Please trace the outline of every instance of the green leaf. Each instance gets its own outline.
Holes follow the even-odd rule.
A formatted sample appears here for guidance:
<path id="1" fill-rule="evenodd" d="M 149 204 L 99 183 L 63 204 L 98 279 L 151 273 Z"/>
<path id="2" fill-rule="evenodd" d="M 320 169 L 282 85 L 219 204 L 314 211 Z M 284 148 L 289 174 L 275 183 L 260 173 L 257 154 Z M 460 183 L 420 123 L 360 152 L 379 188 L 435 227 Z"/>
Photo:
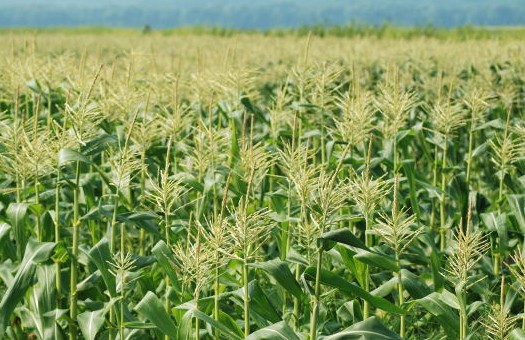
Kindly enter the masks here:
<path id="1" fill-rule="evenodd" d="M 64 148 L 59 151 L 58 156 L 58 165 L 61 166 L 70 162 L 79 162 L 89 164 L 91 163 L 89 159 L 81 153 L 72 149 Z"/>
<path id="2" fill-rule="evenodd" d="M 346 324 L 353 324 L 357 322 L 362 320 L 363 318 L 361 307 L 359 302 L 356 299 L 345 302 L 341 307 L 340 306 L 337 310 L 336 314 L 339 322 Z"/>
<path id="3" fill-rule="evenodd" d="M 329 250 L 338 243 L 349 246 L 355 254 L 354 258 L 362 262 L 375 267 L 386 269 L 392 271 L 398 271 L 399 269 L 396 262 L 385 255 L 374 252 L 368 247 L 348 229 L 339 229 L 324 233 L 319 239 L 323 250 L 325 251 Z"/>
<path id="4" fill-rule="evenodd" d="M 344 340 L 348 339 L 369 340 L 379 340 L 383 339 L 388 340 L 402 339 L 399 335 L 392 331 L 382 324 L 378 318 L 374 316 L 353 325 L 349 328 L 343 331 L 324 338 L 326 340 L 337 340 L 339 339 Z"/>
<path id="5" fill-rule="evenodd" d="M 299 336 L 293 331 L 291 327 L 287 325 L 284 321 L 282 321 L 271 325 L 259 330 L 254 332 L 244 339 L 249 340 L 300 340 Z"/>
<path id="6" fill-rule="evenodd" d="M 422 234 L 420 239 L 431 249 L 430 257 L 430 261 L 431 267 L 434 286 L 434 291 L 440 291 L 444 284 L 444 279 L 441 273 L 441 268 L 442 268 L 440 256 L 439 251 L 436 246 L 434 240 L 435 232 L 427 232 Z"/>
<path id="7" fill-rule="evenodd" d="M 365 280 L 367 275 L 366 266 L 365 264 L 361 262 L 354 259 L 355 252 L 342 245 L 338 245 L 337 249 L 347 269 L 354 275 L 358 282 L 361 287 L 365 287 Z"/>
<path id="8" fill-rule="evenodd" d="M 175 308 L 185 310 L 187 309 L 191 316 L 198 319 L 203 321 L 209 324 L 213 327 L 228 335 L 230 339 L 239 339 L 243 338 L 237 335 L 235 329 L 233 331 L 221 323 L 196 308 L 194 301 L 190 303 L 185 303 Z"/>
<path id="9" fill-rule="evenodd" d="M 108 243 L 107 238 L 104 237 L 94 246 L 89 251 L 88 256 L 95 265 L 97 269 L 101 272 L 102 277 L 105 284 L 111 297 L 116 297 L 117 295 L 116 285 L 114 276 L 110 273 L 108 261 L 111 259 L 111 254 Z"/>
<path id="10" fill-rule="evenodd" d="M 504 213 L 491 212 L 489 213 L 484 213 L 480 215 L 481 218 L 486 227 L 491 231 L 496 231 L 499 239 L 498 245 L 501 256 L 505 257 L 507 253 L 508 237 L 507 226 L 506 221 L 508 216 Z"/>
<path id="11" fill-rule="evenodd" d="M 3 242 L 6 237 L 8 237 L 11 227 L 10 225 L 4 222 L 0 222 L 0 244 Z"/>
<path id="12" fill-rule="evenodd" d="M 17 246 L 17 259 L 22 260 L 23 252 L 26 246 L 27 240 L 25 226 L 25 219 L 29 204 L 25 203 L 10 203 L 7 209 L 6 214 L 11 223 L 12 228 L 14 233 L 14 238 L 16 242 Z"/>
<path id="13" fill-rule="evenodd" d="M 135 306 L 134 310 L 148 319 L 165 335 L 173 339 L 177 339 L 178 337 L 177 327 L 168 314 L 159 298 L 152 292 L 148 291 L 141 301 Z"/>
<path id="14" fill-rule="evenodd" d="M 228 329 L 239 337 L 241 338 L 245 335 L 243 331 L 237 322 L 228 314 L 221 310 L 220 312 L 219 310 L 219 321 L 227 327 L 228 327 Z"/>
<path id="15" fill-rule="evenodd" d="M 444 302 L 444 299 L 442 294 L 435 292 L 420 299 L 416 300 L 411 303 L 415 303 L 426 309 L 430 313 L 435 316 L 449 338 L 457 338 L 457 334 L 459 327 L 459 318 L 457 313 L 451 309 L 451 307 Z"/>
<path id="16" fill-rule="evenodd" d="M 518 224 L 519 229 L 523 235 L 525 232 L 525 195 L 507 195 L 507 200 Z"/>
<path id="17" fill-rule="evenodd" d="M 36 272 L 37 264 L 41 263 L 49 259 L 56 244 L 49 242 L 39 242 L 31 238 L 28 242 L 25 251 L 23 259 L 17 272 L 13 280 L 7 289 L 3 294 L 3 297 L 0 303 L 0 338 L 3 338 L 11 314 L 14 310 L 16 306 L 23 298 L 25 293 L 33 283 L 33 279 Z"/>
<path id="18" fill-rule="evenodd" d="M 256 280 L 251 280 L 249 284 L 250 309 L 251 313 L 259 315 L 260 317 L 268 322 L 275 323 L 280 321 L 281 317 L 274 307 L 265 293 L 261 288 Z M 232 295 L 238 297 L 240 302 L 244 297 L 244 289 L 240 288 L 232 292 Z"/>
<path id="19" fill-rule="evenodd" d="M 409 271 L 405 269 L 401 269 L 401 274 L 403 285 L 406 290 L 412 298 L 417 299 L 423 298 L 428 295 L 432 293 L 432 291 L 421 278 Z"/>
<path id="20" fill-rule="evenodd" d="M 525 330 L 518 328 L 516 328 L 509 333 L 509 340 L 525 340 Z"/>
<path id="21" fill-rule="evenodd" d="M 283 287 L 291 294 L 300 300 L 303 296 L 303 292 L 299 284 L 290 270 L 287 263 L 277 258 L 272 260 L 264 262 L 256 263 L 251 264 L 252 267 L 259 268 L 263 270 L 269 274 Z"/>
<path id="22" fill-rule="evenodd" d="M 160 240 L 153 248 L 151 253 L 156 257 L 158 263 L 162 268 L 164 272 L 169 278 L 171 282 L 177 282 L 178 280 L 174 267 L 170 261 L 171 258 L 173 258 L 173 254 L 164 241 Z"/>
<path id="23" fill-rule="evenodd" d="M 93 311 L 89 311 L 82 313 L 77 316 L 78 323 L 81 331 L 85 339 L 94 340 L 96 337 L 96 335 L 104 323 L 105 319 L 105 310 L 103 309 Z"/>
<path id="24" fill-rule="evenodd" d="M 37 331 L 41 338 L 46 339 L 62 339 L 62 331 L 57 322 L 57 313 L 61 313 L 56 308 L 56 268 L 55 264 L 44 264 L 37 267 L 36 275 L 36 283 L 28 291 L 28 297 L 31 313 L 34 313 L 35 317 L 35 324 Z"/>
<path id="25" fill-rule="evenodd" d="M 320 238 L 322 246 L 324 251 L 331 249 L 337 243 L 344 244 L 353 247 L 368 250 L 370 249 L 358 238 L 348 229 L 339 229 L 331 231 L 322 234 Z"/>
<path id="26" fill-rule="evenodd" d="M 395 272 L 399 271 L 399 267 L 395 261 L 386 255 L 368 251 L 363 249 L 355 249 L 356 253 L 354 257 L 356 259 L 371 266 L 386 269 Z"/>
<path id="27" fill-rule="evenodd" d="M 320 282 L 325 285 L 338 289 L 342 292 L 352 297 L 359 297 L 369 302 L 376 307 L 388 312 L 398 314 L 406 314 L 407 311 L 395 305 L 383 298 L 373 295 L 354 284 L 345 280 L 333 272 L 321 268 L 320 277 Z M 311 281 L 315 281 L 316 269 L 315 267 L 308 267 L 303 274 L 306 280 Z"/>
<path id="28" fill-rule="evenodd" d="M 420 207 L 419 202 L 417 196 L 416 173 L 415 168 L 415 161 L 411 159 L 410 160 L 406 160 L 402 162 L 403 168 L 408 181 L 409 191 L 409 195 L 412 209 L 413 209 L 417 218 L 418 224 L 420 219 Z"/>

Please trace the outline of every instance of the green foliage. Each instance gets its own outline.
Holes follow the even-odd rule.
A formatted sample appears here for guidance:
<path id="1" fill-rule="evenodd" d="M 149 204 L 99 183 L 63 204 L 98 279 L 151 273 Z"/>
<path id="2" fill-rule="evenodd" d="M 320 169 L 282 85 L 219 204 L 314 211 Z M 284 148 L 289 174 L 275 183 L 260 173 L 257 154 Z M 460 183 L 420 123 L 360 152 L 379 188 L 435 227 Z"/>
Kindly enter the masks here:
<path id="1" fill-rule="evenodd" d="M 496 338 L 519 338 L 525 295 L 525 194 L 524 63 L 519 53 L 522 42 L 511 35 L 499 41 L 473 31 L 461 37 L 431 29 L 416 39 L 408 30 L 386 27 L 378 34 L 364 28 L 348 32 L 325 27 L 300 40 L 303 31 L 244 34 L 227 31 L 222 38 L 192 33 L 138 36 L 133 33 L 79 31 L 73 36 L 60 32 L 42 32 L 34 36 L 0 34 L 5 49 L 0 50 L 0 166 L 0 337 L 7 339 L 118 339 L 394 339 L 483 338 L 486 333 Z"/>

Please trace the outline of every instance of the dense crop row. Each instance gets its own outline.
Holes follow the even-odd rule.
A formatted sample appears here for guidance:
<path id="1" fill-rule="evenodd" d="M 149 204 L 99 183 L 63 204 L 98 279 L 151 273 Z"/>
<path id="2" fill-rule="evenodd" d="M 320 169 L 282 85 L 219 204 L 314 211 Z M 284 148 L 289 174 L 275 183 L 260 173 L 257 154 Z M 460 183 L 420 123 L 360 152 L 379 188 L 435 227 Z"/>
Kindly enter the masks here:
<path id="1" fill-rule="evenodd" d="M 288 38 L 236 37 L 218 41 L 218 46 L 201 51 L 208 37 L 184 37 L 180 42 L 158 37 L 128 38 L 148 53 L 133 52 L 115 36 L 103 36 L 97 47 L 87 50 L 59 34 L 22 41 L 22 36 L 2 37 L 11 50 L 2 51 L 0 82 L 0 272 L 2 295 L 0 306 L 0 338 L 13 339 L 35 337 L 40 339 L 81 338 L 265 339 L 432 338 L 524 337 L 525 269 L 524 238 L 525 74 L 519 48 L 510 41 L 447 43 L 430 40 L 412 41 L 404 50 L 391 41 L 333 39 L 305 44 Z M 160 46 L 173 41 L 173 49 Z M 394 52 L 396 57 L 380 57 Z"/>

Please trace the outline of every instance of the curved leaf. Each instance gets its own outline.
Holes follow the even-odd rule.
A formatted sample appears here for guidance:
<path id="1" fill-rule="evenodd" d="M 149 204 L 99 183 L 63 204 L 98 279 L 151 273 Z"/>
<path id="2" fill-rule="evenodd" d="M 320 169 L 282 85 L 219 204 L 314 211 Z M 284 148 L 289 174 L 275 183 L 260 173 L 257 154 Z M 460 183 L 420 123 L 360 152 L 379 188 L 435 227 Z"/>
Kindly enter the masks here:
<path id="1" fill-rule="evenodd" d="M 81 153 L 72 149 L 64 148 L 59 151 L 58 156 L 58 163 L 60 166 L 70 162 L 79 162 L 88 164 L 91 163 L 89 159 Z"/>
<path id="2" fill-rule="evenodd" d="M 17 256 L 20 261 L 23 255 L 23 250 L 25 249 L 27 240 L 25 226 L 25 219 L 26 215 L 29 205 L 26 203 L 10 203 L 7 209 L 6 214 L 10 221 L 14 233 L 14 237 L 17 245 Z"/>
<path id="3" fill-rule="evenodd" d="M 158 263 L 162 268 L 164 272 L 169 278 L 171 282 L 176 282 L 178 281 L 176 273 L 173 266 L 169 260 L 174 256 L 164 241 L 160 240 L 153 248 L 152 253 L 156 258 Z"/>
<path id="4" fill-rule="evenodd" d="M 457 334 L 459 327 L 459 318 L 456 312 L 453 311 L 450 306 L 445 303 L 441 294 L 436 292 L 435 292 L 425 297 L 417 300 L 411 303 L 416 303 L 427 310 L 430 313 L 435 316 L 442 327 L 446 333 L 450 338 L 457 338 Z"/>
<path id="5" fill-rule="evenodd" d="M 297 298 L 301 299 L 303 295 L 303 292 L 299 284 L 290 270 L 287 263 L 277 258 L 272 260 L 264 262 L 256 263 L 251 264 L 252 267 L 259 268 L 263 270 L 269 274 L 284 288 L 291 294 Z"/>
<path id="6" fill-rule="evenodd" d="M 368 250 L 370 249 L 357 237 L 348 229 L 339 229 L 337 230 L 329 231 L 321 235 L 320 240 L 324 251 L 328 250 L 332 248 L 337 243 L 344 244 L 353 247 Z"/>
<path id="7" fill-rule="evenodd" d="M 389 329 L 379 321 L 378 317 L 371 317 L 363 321 L 357 323 L 353 325 L 349 328 L 343 331 L 324 338 L 326 340 L 334 340 L 339 339 L 344 340 L 348 339 L 371 340 L 389 340 L 402 339 L 399 335 Z"/>
<path id="8" fill-rule="evenodd" d="M 236 330 L 233 331 L 221 323 L 212 318 L 208 315 L 196 309 L 190 309 L 189 311 L 192 317 L 196 318 L 203 321 L 207 323 L 213 327 L 219 330 L 223 333 L 227 334 L 229 339 L 242 339 L 242 337 L 238 336 L 235 331 Z"/>
<path id="9" fill-rule="evenodd" d="M 299 336 L 283 321 L 281 321 L 265 328 L 259 330 L 249 335 L 245 340 L 300 340 Z"/>
<path id="10" fill-rule="evenodd" d="M 374 267 L 379 268 L 386 269 L 395 272 L 399 271 L 399 267 L 395 261 L 386 255 L 368 251 L 363 249 L 355 249 L 356 253 L 354 258 L 364 263 Z"/>
<path id="11" fill-rule="evenodd" d="M 173 339 L 178 339 L 177 327 L 168 314 L 159 298 L 152 292 L 148 291 L 141 301 L 134 308 L 138 313 L 142 315 L 148 319 L 165 335 Z"/>
<path id="12" fill-rule="evenodd" d="M 96 335 L 104 323 L 105 318 L 104 314 L 105 314 L 104 308 L 99 310 L 85 312 L 78 315 L 77 318 L 79 325 L 81 331 L 85 339 L 94 340 L 96 337 Z"/>
<path id="13" fill-rule="evenodd" d="M 375 296 L 364 290 L 355 284 L 347 281 L 336 274 L 325 269 L 321 269 L 320 282 L 325 285 L 339 289 L 341 292 L 353 297 L 359 297 L 369 302 L 376 307 L 388 312 L 398 314 L 406 314 L 407 311 L 395 305 L 383 298 Z M 315 281 L 316 269 L 315 267 L 310 267 L 305 270 L 304 275 L 305 279 L 309 281 Z"/>
<path id="14" fill-rule="evenodd" d="M 112 274 L 110 273 L 109 268 L 108 260 L 111 259 L 111 255 L 107 238 L 104 237 L 89 251 L 88 255 L 91 260 L 100 271 L 105 284 L 111 297 L 116 297 L 117 293 L 115 280 Z"/>
<path id="15" fill-rule="evenodd" d="M 25 293 L 33 283 L 33 279 L 37 268 L 37 264 L 45 261 L 49 259 L 56 244 L 49 242 L 39 242 L 30 238 L 27 244 L 22 262 L 13 280 L 5 292 L 0 303 L 0 338 L 3 338 L 10 316 L 14 310 L 19 301 L 21 301 Z"/>

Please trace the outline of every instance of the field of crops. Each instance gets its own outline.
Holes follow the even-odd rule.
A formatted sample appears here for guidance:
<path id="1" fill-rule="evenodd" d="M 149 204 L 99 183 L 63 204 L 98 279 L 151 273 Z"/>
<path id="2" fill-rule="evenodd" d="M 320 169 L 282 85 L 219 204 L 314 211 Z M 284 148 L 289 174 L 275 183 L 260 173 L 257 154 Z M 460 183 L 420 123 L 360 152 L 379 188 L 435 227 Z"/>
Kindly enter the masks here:
<path id="1" fill-rule="evenodd" d="M 288 35 L 236 34 L 227 36 L 120 32 L 54 32 L 0 32 L 0 339 L 8 339 L 438 339 L 525 339 L 525 53 L 523 41 L 512 38 L 457 39 L 414 37 L 400 39 L 369 37 L 342 38 Z"/>

